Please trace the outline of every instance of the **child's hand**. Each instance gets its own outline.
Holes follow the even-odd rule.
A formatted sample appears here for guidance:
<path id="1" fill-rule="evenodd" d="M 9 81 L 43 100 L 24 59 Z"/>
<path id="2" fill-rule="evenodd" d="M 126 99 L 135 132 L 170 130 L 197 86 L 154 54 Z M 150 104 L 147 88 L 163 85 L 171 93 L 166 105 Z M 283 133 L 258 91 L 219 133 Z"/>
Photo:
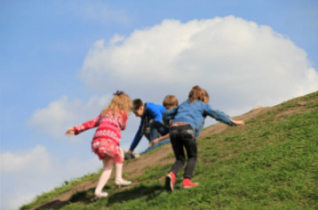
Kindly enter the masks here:
<path id="1" fill-rule="evenodd" d="M 69 128 L 66 132 L 65 135 L 70 136 L 74 135 L 75 132 L 73 128 Z"/>
<path id="2" fill-rule="evenodd" d="M 235 120 L 231 119 L 232 122 L 236 125 L 240 125 L 244 126 L 245 124 L 246 123 L 242 120 Z"/>
<path id="3" fill-rule="evenodd" d="M 159 138 L 158 138 L 154 140 L 149 144 L 149 148 L 152 147 L 155 143 L 159 142 Z"/>

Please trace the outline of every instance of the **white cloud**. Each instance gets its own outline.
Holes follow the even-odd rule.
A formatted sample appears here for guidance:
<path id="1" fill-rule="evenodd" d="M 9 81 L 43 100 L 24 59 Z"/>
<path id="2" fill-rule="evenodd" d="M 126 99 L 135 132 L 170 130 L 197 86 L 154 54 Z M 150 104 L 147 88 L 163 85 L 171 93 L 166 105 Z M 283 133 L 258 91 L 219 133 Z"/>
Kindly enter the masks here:
<path id="1" fill-rule="evenodd" d="M 168 94 L 174 94 L 181 100 L 185 99 L 192 86 L 197 84 L 207 89 L 211 97 L 211 104 L 225 111 L 233 110 L 228 114 L 243 114 L 236 111 L 247 111 L 256 105 L 271 106 L 288 99 L 314 91 L 318 89 L 318 82 L 317 73 L 311 66 L 305 51 L 299 48 L 289 39 L 274 31 L 268 26 L 264 26 L 238 18 L 229 15 L 228 17 L 203 20 L 195 20 L 185 23 L 175 20 L 165 20 L 160 24 L 153 27 L 135 31 L 129 36 L 125 38 L 117 35 L 105 45 L 105 40 L 98 40 L 89 51 L 82 68 L 81 74 L 84 82 L 92 88 L 99 90 L 119 85 L 123 89 L 129 90 L 131 94 L 141 98 L 161 103 L 164 96 Z M 116 40 L 122 41 L 116 44 Z"/>
<path id="2" fill-rule="evenodd" d="M 25 151 L 19 152 L 16 154 L 9 152 L 7 152 L 0 154 L 1 164 L 1 172 L 8 173 L 21 171 L 28 170 L 33 170 L 35 174 L 36 173 L 45 173 L 49 170 L 49 166 L 51 161 L 51 158 L 44 147 L 39 145 L 40 146 L 37 146 L 33 149 Z"/>
<path id="3" fill-rule="evenodd" d="M 106 107 L 110 100 L 110 96 L 106 95 L 101 97 L 91 97 L 86 103 L 79 99 L 70 100 L 65 95 L 58 100 L 50 103 L 47 107 L 36 110 L 33 114 L 28 122 L 29 126 L 37 128 L 39 132 L 46 133 L 58 138 L 65 136 L 65 131 L 70 127 L 72 127 L 91 119 L 95 117 Z M 73 141 L 78 141 L 80 138 L 63 138 Z"/>
<path id="4" fill-rule="evenodd" d="M 55 187 L 59 187 L 65 180 L 69 180 L 73 178 L 82 177 L 84 174 L 96 172 L 102 167 L 102 163 L 98 160 L 97 155 L 90 159 L 84 160 L 78 157 L 67 160 L 61 160 L 58 158 L 51 155 L 44 146 L 38 144 L 35 148 L 23 151 L 19 151 L 14 153 L 8 152 L 2 153 L 0 154 L 1 160 L 1 189 L 6 189 L 4 194 L 2 190 L 1 201 L 1 209 L 16 209 L 24 204 L 31 202 L 36 196 L 52 189 Z"/>

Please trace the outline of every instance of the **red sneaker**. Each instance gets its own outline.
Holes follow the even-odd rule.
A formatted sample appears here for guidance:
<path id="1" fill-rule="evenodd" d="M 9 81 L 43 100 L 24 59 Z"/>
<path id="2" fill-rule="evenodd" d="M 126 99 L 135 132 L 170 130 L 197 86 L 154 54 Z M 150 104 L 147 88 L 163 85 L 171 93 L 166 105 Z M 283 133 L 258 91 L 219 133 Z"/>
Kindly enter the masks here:
<path id="1" fill-rule="evenodd" d="M 198 186 L 198 183 L 192 183 L 190 179 L 188 178 L 184 178 L 183 181 L 183 188 L 189 188 Z"/>
<path id="2" fill-rule="evenodd" d="M 176 176 L 175 176 L 174 172 L 170 172 L 166 177 L 165 186 L 166 190 L 172 192 L 174 188 L 174 184 Z"/>

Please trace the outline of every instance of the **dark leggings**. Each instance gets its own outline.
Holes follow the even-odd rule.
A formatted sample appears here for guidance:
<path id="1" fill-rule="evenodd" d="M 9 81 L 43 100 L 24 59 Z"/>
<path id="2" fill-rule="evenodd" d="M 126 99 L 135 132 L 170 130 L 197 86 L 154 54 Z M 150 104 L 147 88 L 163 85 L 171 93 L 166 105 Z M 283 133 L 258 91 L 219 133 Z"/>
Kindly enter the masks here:
<path id="1" fill-rule="evenodd" d="M 191 126 L 187 124 L 185 125 L 174 126 L 170 127 L 170 137 L 172 146 L 176 159 L 176 160 L 171 169 L 171 171 L 175 173 L 176 177 L 178 173 L 181 170 L 185 163 L 185 158 L 184 147 L 187 153 L 188 159 L 183 178 L 192 178 L 192 176 L 195 166 L 197 159 L 197 148 L 195 132 Z"/>

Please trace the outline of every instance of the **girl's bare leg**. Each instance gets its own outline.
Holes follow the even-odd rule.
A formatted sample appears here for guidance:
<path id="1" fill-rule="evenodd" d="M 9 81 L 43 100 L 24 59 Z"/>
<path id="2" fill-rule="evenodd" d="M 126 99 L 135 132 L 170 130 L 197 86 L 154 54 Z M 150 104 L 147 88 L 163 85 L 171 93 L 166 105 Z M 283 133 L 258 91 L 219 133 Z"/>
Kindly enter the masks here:
<path id="1" fill-rule="evenodd" d="M 122 179 L 122 173 L 123 163 L 115 163 L 115 181 L 116 185 L 128 185 L 132 183 L 126 180 Z M 122 157 L 124 157 L 124 152 L 120 147 Z"/>
<path id="2" fill-rule="evenodd" d="M 105 158 L 103 160 L 103 171 L 100 177 L 97 185 L 95 189 L 95 194 L 98 198 L 102 192 L 103 187 L 104 187 L 108 180 L 111 174 L 113 165 L 113 159 L 111 157 L 107 156 L 105 156 Z"/>

